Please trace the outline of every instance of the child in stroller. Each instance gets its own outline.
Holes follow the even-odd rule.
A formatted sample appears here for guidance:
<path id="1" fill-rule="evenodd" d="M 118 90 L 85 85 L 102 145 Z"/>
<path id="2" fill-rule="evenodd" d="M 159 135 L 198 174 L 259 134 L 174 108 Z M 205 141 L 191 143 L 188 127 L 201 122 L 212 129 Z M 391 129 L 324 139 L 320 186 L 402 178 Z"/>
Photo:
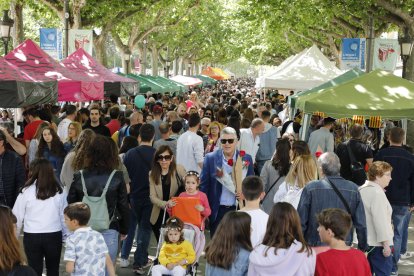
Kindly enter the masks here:
<path id="1" fill-rule="evenodd" d="M 167 220 L 166 226 L 164 232 L 164 241 L 160 251 L 158 259 L 159 263 L 152 268 L 152 275 L 155 276 L 167 275 L 182 276 L 186 275 L 186 268 L 196 260 L 196 255 L 192 244 L 188 241 L 184 239 L 184 223 L 178 218 L 173 216 Z"/>

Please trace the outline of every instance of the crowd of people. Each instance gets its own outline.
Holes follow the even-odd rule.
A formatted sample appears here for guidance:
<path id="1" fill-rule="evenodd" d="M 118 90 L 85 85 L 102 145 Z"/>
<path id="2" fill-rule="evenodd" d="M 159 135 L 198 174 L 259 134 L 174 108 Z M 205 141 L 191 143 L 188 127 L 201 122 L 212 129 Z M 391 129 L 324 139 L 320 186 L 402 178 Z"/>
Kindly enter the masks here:
<path id="1" fill-rule="evenodd" d="M 8 125 L 0 126 L 0 239 L 0 245 L 0 275 L 42 275 L 45 263 L 47 275 L 58 275 L 63 242 L 67 243 L 62 257 L 66 263 L 66 271 L 75 275 L 115 275 L 116 264 L 125 269 L 131 267 L 134 273 L 141 275 L 151 266 L 153 275 L 184 275 L 200 257 L 207 261 L 205 275 L 393 275 L 398 275 L 398 261 L 413 256 L 407 249 L 408 228 L 414 204 L 414 157 L 410 148 L 404 145 L 405 131 L 388 120 L 381 131 L 356 122 L 349 127 L 330 117 L 312 116 L 309 127 L 301 125 L 301 112 L 291 115 L 287 103 L 289 97 L 272 91 L 265 96 L 255 90 L 253 79 L 232 79 L 208 88 L 195 88 L 187 94 L 173 95 L 147 95 L 145 107 L 138 110 L 131 101 L 111 95 L 108 101 L 92 103 L 87 107 L 70 104 L 27 108 L 24 112 L 24 132 L 16 138 Z M 196 229 L 209 234 L 211 239 L 204 248 L 205 256 L 183 237 L 188 218 L 175 213 L 179 206 L 190 197 L 191 213 L 200 221 Z M 160 244 L 157 264 L 147 255 L 152 233 Z M 19 237 L 23 230 L 24 255 L 20 252 Z M 135 240 L 136 248 L 131 264 L 130 253 Z"/>

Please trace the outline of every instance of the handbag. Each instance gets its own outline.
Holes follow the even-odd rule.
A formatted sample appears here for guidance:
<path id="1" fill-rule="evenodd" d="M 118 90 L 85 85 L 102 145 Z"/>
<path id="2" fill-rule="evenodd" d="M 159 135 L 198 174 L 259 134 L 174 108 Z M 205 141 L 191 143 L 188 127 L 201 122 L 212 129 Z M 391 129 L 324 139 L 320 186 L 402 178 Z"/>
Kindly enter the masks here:
<path id="1" fill-rule="evenodd" d="M 350 159 L 350 168 L 352 177 L 351 180 L 359 186 L 360 186 L 365 183 L 366 179 L 367 179 L 366 174 L 364 167 L 361 163 L 357 161 L 350 147 L 349 140 L 346 144 L 346 146 Z"/>
<path id="2" fill-rule="evenodd" d="M 333 183 L 333 182 L 330 181 L 329 178 L 326 177 L 327 182 L 329 183 L 340 199 L 345 207 L 348 213 L 352 216 L 351 210 L 348 203 L 347 202 L 340 191 L 339 190 Z"/>

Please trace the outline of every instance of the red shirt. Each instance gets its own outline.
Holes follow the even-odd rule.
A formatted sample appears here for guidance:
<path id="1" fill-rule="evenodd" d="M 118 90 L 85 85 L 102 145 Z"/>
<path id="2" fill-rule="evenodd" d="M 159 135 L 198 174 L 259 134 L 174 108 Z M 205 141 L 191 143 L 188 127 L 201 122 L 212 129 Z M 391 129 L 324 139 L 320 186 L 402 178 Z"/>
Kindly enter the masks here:
<path id="1" fill-rule="evenodd" d="M 38 127 L 43 121 L 44 120 L 37 120 L 28 124 L 24 129 L 24 140 L 28 140 L 29 141 L 33 139 Z"/>
<path id="2" fill-rule="evenodd" d="M 358 250 L 352 248 L 349 250 L 341 250 L 331 249 L 325 252 L 321 253 L 317 255 L 316 264 L 315 275 L 344 276 L 356 276 L 354 275 L 363 276 L 371 276 L 370 267 L 367 259 L 364 253 Z"/>
<path id="3" fill-rule="evenodd" d="M 106 127 L 110 130 L 110 136 L 111 136 L 117 131 L 121 128 L 121 127 L 120 123 L 118 119 L 112 119 L 107 125 L 106 123 Z"/>

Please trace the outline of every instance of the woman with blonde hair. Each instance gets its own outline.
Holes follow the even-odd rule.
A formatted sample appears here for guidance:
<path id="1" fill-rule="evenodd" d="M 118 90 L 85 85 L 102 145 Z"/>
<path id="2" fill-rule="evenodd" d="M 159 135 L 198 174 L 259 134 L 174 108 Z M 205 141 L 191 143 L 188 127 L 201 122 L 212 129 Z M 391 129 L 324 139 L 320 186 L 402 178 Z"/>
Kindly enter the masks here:
<path id="1" fill-rule="evenodd" d="M 222 127 L 221 129 L 221 124 L 216 121 L 212 122 L 211 121 L 208 131 L 208 140 L 205 151 L 205 154 L 212 152 L 220 148 L 220 134 Z"/>
<path id="2" fill-rule="evenodd" d="M 317 179 L 317 167 L 315 161 L 311 155 L 303 155 L 297 157 L 293 162 L 289 171 L 285 179 L 285 183 L 282 183 L 274 197 L 274 203 L 281 202 L 287 202 L 293 205 L 296 210 L 297 208 L 301 194 L 306 184 L 312 181 Z"/>
<path id="3" fill-rule="evenodd" d="M 72 121 L 74 122 L 69 123 L 68 128 L 68 135 L 67 139 L 64 144 L 65 151 L 68 153 L 72 150 L 73 150 L 76 144 L 82 130 L 82 127 L 80 123 L 78 122 Z"/>

